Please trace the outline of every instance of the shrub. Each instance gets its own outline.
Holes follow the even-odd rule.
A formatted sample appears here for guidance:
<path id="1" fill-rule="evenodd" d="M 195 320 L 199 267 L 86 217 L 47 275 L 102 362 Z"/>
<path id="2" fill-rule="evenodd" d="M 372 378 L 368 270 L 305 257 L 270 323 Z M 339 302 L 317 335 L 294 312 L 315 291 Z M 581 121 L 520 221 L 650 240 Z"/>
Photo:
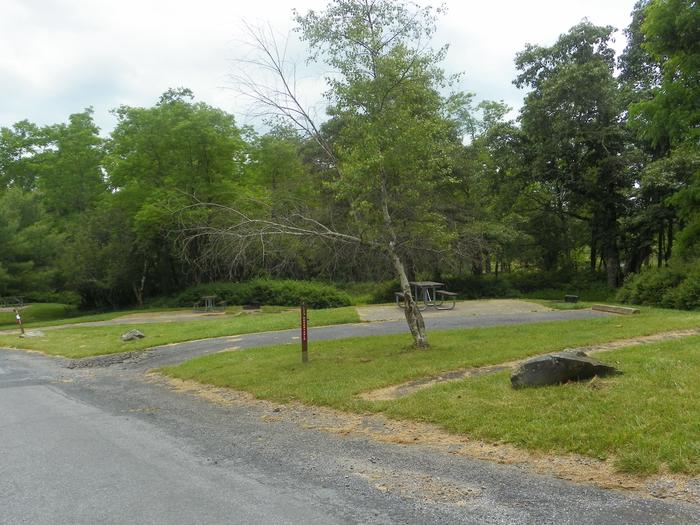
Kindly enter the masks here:
<path id="1" fill-rule="evenodd" d="M 29 292 L 27 295 L 23 296 L 25 303 L 58 303 L 66 305 L 75 306 L 79 305 L 81 302 L 81 298 L 79 294 L 73 291 L 62 291 L 58 292 L 46 291 L 44 292 Z"/>
<path id="2" fill-rule="evenodd" d="M 671 304 L 674 308 L 690 310 L 700 308 L 700 271 L 696 271 L 689 274 L 685 280 L 670 294 L 672 299 Z"/>
<path id="3" fill-rule="evenodd" d="M 661 305 L 663 296 L 664 298 L 670 291 L 678 286 L 684 279 L 685 273 L 682 269 L 673 267 L 666 267 L 649 269 L 639 274 L 629 276 L 617 294 L 617 300 L 621 302 L 642 305 Z"/>
<path id="4" fill-rule="evenodd" d="M 480 276 L 466 275 L 467 276 L 454 277 L 445 279 L 446 288 L 451 291 L 457 292 L 460 298 L 467 299 L 475 299 L 489 297 L 511 298 L 519 295 L 517 290 L 513 288 L 509 279 L 503 276 L 497 278 L 493 275 Z"/>
<path id="5" fill-rule="evenodd" d="M 690 310 L 700 308 L 700 260 L 692 263 L 677 264 L 667 267 L 649 269 L 639 274 L 631 276 L 627 279 L 616 298 L 621 302 L 636 304 L 660 306 L 664 307 Z"/>
<path id="6" fill-rule="evenodd" d="M 201 300 L 201 296 L 214 295 L 230 304 L 257 304 L 264 305 L 297 306 L 304 302 L 312 308 L 330 308 L 351 305 L 350 296 L 331 285 L 317 282 L 281 280 L 257 279 L 238 283 L 230 282 L 219 282 L 205 284 L 189 288 L 176 297 L 176 303 L 180 306 L 191 306 Z"/>
<path id="7" fill-rule="evenodd" d="M 607 286 L 603 276 L 586 272 L 579 273 L 569 272 L 518 272 L 516 273 L 502 273 L 497 276 L 493 274 L 455 276 L 442 279 L 448 290 L 459 293 L 459 299 L 502 298 L 531 297 L 541 299 L 562 300 L 566 294 L 577 294 L 582 300 L 595 301 L 608 300 L 616 292 Z M 399 290 L 398 280 L 376 284 L 370 303 L 390 302 L 394 300 L 394 292 Z"/>

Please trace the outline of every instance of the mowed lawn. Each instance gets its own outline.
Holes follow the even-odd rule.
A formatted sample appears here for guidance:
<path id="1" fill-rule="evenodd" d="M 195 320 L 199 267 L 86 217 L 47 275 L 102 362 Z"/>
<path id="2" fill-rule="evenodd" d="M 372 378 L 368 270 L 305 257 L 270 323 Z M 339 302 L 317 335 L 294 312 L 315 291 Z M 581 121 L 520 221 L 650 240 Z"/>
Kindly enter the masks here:
<path id="1" fill-rule="evenodd" d="M 700 474 L 700 339 L 698 335 L 679 340 L 629 347 L 599 354 L 598 358 L 623 370 L 622 375 L 556 386 L 515 390 L 510 389 L 508 372 L 440 385 L 382 406 L 388 416 L 435 423 L 449 431 L 489 441 L 499 441 L 548 452 L 573 452 L 601 459 L 613 458 L 617 470 L 640 474 L 652 474 L 664 470 L 677 473 Z"/>
<path id="2" fill-rule="evenodd" d="M 45 330 L 43 337 L 20 338 L 16 335 L 0 335 L 0 348 L 14 348 L 40 351 L 47 354 L 75 358 L 80 358 L 142 349 L 166 344 L 206 338 L 238 335 L 248 333 L 289 329 L 299 326 L 299 312 L 295 310 L 286 310 L 281 312 L 265 313 L 243 313 L 239 315 L 227 315 L 214 319 L 141 324 L 140 325 L 86 326 L 54 330 Z M 339 308 L 309 311 L 309 326 L 319 326 L 360 322 L 359 315 L 354 307 Z M 120 335 L 131 329 L 139 329 L 147 336 L 143 339 L 127 342 L 121 341 Z"/>
<path id="3" fill-rule="evenodd" d="M 427 421 L 454 433 L 546 451 L 575 452 L 599 458 L 614 457 L 619 470 L 649 474 L 665 467 L 676 472 L 700 473 L 700 380 L 700 338 L 695 337 L 602 353 L 598 357 L 623 369 L 624 375 L 577 384 L 515 391 L 510 388 L 507 372 L 440 385 L 394 401 L 368 402 L 357 397 L 359 393 L 457 369 L 500 363 L 537 354 L 671 330 L 700 327 L 700 313 L 644 309 L 640 315 L 430 333 L 431 350 L 411 350 L 409 336 L 386 336 L 311 343 L 309 364 L 301 365 L 298 345 L 288 345 L 205 356 L 162 371 L 169 376 L 247 391 L 258 397 L 283 402 L 296 401 L 358 412 L 383 412 L 391 417 Z"/>

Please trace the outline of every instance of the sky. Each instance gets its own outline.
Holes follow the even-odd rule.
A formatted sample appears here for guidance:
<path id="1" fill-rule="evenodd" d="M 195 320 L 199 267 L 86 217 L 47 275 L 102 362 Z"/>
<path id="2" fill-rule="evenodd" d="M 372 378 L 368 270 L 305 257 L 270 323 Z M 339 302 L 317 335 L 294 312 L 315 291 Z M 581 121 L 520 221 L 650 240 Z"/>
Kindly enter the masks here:
<path id="1" fill-rule="evenodd" d="M 41 125 L 65 122 L 70 114 L 92 106 L 95 120 L 105 134 L 117 123 L 110 110 L 122 105 L 151 107 L 169 87 L 190 87 L 197 99 L 236 115 L 237 123 L 262 129 L 261 121 L 250 112 L 249 102 L 237 95 L 232 77 L 242 57 L 250 56 L 243 24 L 272 27 L 283 41 L 288 38 L 288 56 L 303 65 L 305 48 L 293 36 L 292 10 L 323 9 L 328 0 L 0 0 L 0 127 L 26 119 Z M 449 51 L 443 66 L 448 73 L 463 73 L 458 89 L 475 93 L 477 99 L 503 100 L 517 111 L 525 94 L 511 83 L 515 77 L 514 56 L 528 43 L 550 46 L 562 34 L 585 17 L 595 24 L 618 27 L 614 47 L 620 52 L 626 44 L 621 30 L 628 25 L 635 0 L 446 0 L 447 13 L 438 20 L 438 29 L 433 42 L 435 48 L 449 43 Z M 303 72 L 305 99 L 310 105 L 318 101 L 322 88 L 322 69 Z"/>

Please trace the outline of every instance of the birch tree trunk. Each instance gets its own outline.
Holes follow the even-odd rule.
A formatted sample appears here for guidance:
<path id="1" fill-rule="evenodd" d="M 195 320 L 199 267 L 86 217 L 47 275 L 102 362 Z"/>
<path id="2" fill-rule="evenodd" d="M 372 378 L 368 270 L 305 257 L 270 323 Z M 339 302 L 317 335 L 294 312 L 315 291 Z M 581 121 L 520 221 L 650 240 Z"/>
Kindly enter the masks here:
<path id="1" fill-rule="evenodd" d="M 407 323 L 414 340 L 414 347 L 419 348 L 429 348 L 428 344 L 424 320 L 413 296 L 404 265 L 396 249 L 397 236 L 395 232 L 391 215 L 389 211 L 389 194 L 387 190 L 387 177 L 384 169 L 380 167 L 381 195 L 382 213 L 386 230 L 389 235 L 390 241 L 388 244 L 388 253 L 400 282 L 401 289 L 404 296 L 404 312 Z"/>
<path id="2" fill-rule="evenodd" d="M 426 333 L 424 320 L 415 300 L 412 295 L 411 288 L 406 273 L 405 268 L 392 243 L 390 244 L 389 253 L 393 264 L 400 281 L 401 289 L 404 296 L 404 309 L 405 317 L 414 341 L 415 348 L 428 348 L 429 346 Z"/>

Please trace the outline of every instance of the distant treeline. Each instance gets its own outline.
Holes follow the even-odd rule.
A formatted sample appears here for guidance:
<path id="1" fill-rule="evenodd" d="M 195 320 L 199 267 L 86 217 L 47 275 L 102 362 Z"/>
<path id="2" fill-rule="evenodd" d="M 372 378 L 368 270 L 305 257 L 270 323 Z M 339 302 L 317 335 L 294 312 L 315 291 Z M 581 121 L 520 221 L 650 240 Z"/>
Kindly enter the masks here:
<path id="1" fill-rule="evenodd" d="M 514 82 L 528 91 L 517 122 L 506 120 L 510 109 L 501 102 L 486 101 L 472 106 L 472 95 L 461 95 L 459 113 L 438 118 L 453 99 L 437 100 L 435 70 L 427 68 L 423 92 L 414 84 L 396 100 L 412 106 L 406 116 L 395 111 L 401 140 L 381 163 L 383 181 L 400 180 L 402 189 L 387 197 L 394 225 L 407 235 L 395 243 L 410 276 L 460 280 L 484 274 L 498 275 L 521 270 L 546 274 L 599 275 L 612 288 L 650 267 L 685 268 L 667 273 L 677 282 L 697 267 L 700 243 L 700 10 L 689 0 L 642 0 L 635 6 L 626 50 L 618 57 L 609 45 L 613 29 L 583 22 L 566 31 L 552 47 L 529 45 L 515 57 L 518 75 Z M 370 212 L 380 206 L 369 191 L 362 196 L 362 175 L 372 161 L 352 153 L 352 143 L 371 149 L 370 126 L 360 126 L 362 115 L 335 104 L 318 132 L 323 142 L 284 122 L 261 134 L 237 125 L 232 114 L 197 101 L 187 88 L 167 90 L 152 108 L 122 106 L 114 110 L 118 123 L 108 137 L 101 136 L 89 109 L 69 116 L 67 123 L 41 127 L 25 120 L 0 129 L 0 296 L 19 295 L 100 306 L 139 304 L 154 296 L 173 296 L 193 285 L 267 277 L 343 282 L 389 281 L 396 275 L 386 254 L 369 242 L 383 226 Z M 439 139 L 408 129 L 413 121 L 432 125 Z M 324 234 L 320 225 L 335 232 L 352 232 L 354 242 Z M 261 226 L 261 235 L 239 229 L 243 220 Z M 437 157 L 418 169 L 412 154 Z M 361 85 L 348 85 L 344 96 L 356 96 Z M 225 235 L 232 219 L 240 226 L 235 234 Z M 344 162 L 343 174 L 333 162 L 336 157 Z M 309 224 L 314 235 L 304 235 L 302 224 Z M 327 143 L 339 149 L 329 156 Z"/>

